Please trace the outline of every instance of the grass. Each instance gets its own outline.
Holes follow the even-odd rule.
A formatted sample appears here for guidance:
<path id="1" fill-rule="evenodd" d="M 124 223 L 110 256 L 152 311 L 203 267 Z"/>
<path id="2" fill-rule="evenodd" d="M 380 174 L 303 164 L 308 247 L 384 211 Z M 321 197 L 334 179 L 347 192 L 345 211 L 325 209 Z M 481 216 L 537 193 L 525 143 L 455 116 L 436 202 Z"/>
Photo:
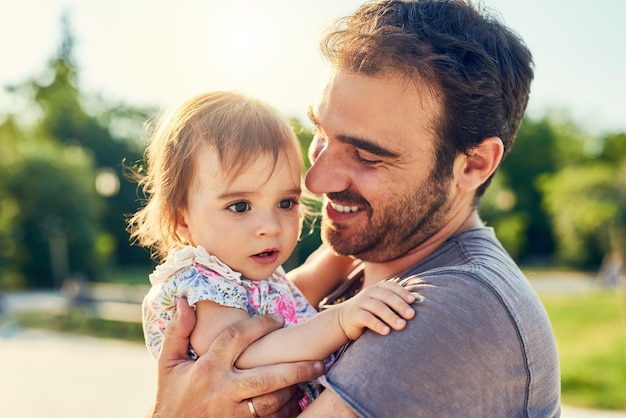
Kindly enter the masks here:
<path id="1" fill-rule="evenodd" d="M 559 352 L 561 370 L 562 400 L 565 404 L 583 407 L 606 409 L 626 410 L 626 294 L 613 290 L 604 290 L 591 293 L 562 295 L 542 295 L 542 300 L 548 312 L 554 330 Z"/>
<path id="2" fill-rule="evenodd" d="M 88 316 L 78 312 L 70 316 L 63 315 L 63 316 L 35 313 L 21 313 L 17 315 L 17 320 L 20 326 L 27 328 L 34 328 L 62 332 L 93 336 L 103 338 L 110 338 L 121 339 L 129 341 L 143 342 L 143 331 L 140 323 L 120 322 L 100 319 Z"/>
<path id="3" fill-rule="evenodd" d="M 149 275 L 155 267 L 147 265 L 145 266 L 141 266 L 118 268 L 112 269 L 106 276 L 106 282 L 113 283 L 137 285 L 149 285 Z"/>

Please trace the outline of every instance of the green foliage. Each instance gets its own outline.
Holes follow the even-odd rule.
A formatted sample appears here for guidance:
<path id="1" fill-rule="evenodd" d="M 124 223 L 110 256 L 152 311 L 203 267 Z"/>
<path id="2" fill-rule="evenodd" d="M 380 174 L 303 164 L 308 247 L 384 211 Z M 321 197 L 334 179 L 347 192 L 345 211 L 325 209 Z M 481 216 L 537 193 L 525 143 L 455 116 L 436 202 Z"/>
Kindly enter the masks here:
<path id="1" fill-rule="evenodd" d="M 617 251 L 624 257 L 624 233 L 626 206 L 625 192 L 626 188 L 626 134 L 618 133 L 599 138 L 587 134 L 566 117 L 552 113 L 539 120 L 524 119 L 514 146 L 504 161 L 481 202 L 480 211 L 483 218 L 495 228 L 504 245 L 520 263 L 531 263 L 537 259 L 577 268 L 597 269 L 606 253 Z"/>
<path id="2" fill-rule="evenodd" d="M 313 139 L 313 133 L 309 130 L 297 119 L 292 118 L 290 121 L 291 125 L 293 128 L 300 143 L 302 153 L 303 157 L 303 161 L 305 170 L 310 167 L 310 162 L 308 158 L 308 153 L 309 147 Z"/>
<path id="3" fill-rule="evenodd" d="M 602 151 L 599 156 L 599 159 L 603 160 L 613 165 L 619 165 L 625 161 L 626 161 L 626 133 L 614 133 L 606 136 L 601 140 L 603 147 Z"/>
<path id="4" fill-rule="evenodd" d="M 509 182 L 504 172 L 498 172 L 493 178 L 489 187 L 481 200 L 480 207 L 480 212 L 487 225 L 494 228 L 502 244 L 513 258 L 518 258 L 520 254 L 527 244 L 526 235 L 526 230 L 528 223 L 528 216 L 523 212 L 513 210 L 517 198 L 514 191 L 505 185 Z"/>
<path id="5" fill-rule="evenodd" d="M 101 202 L 96 196 L 93 175 L 93 162 L 88 154 L 78 147 L 61 147 L 51 141 L 41 140 L 19 144 L 20 152 L 12 161 L 1 165 L 7 175 L 3 184 L 5 197 L 2 201 L 1 234 L 11 242 L 9 249 L 1 255 L 3 265 L 8 266 L 10 271 L 19 272 L 24 275 L 24 284 L 37 287 L 58 285 L 63 278 L 70 273 L 70 259 L 72 270 L 96 276 L 102 268 L 103 255 L 95 251 L 95 240 L 102 231 L 98 230 L 99 220 L 102 209 Z"/>
<path id="6" fill-rule="evenodd" d="M 535 179 L 544 174 L 555 171 L 558 159 L 557 150 L 557 137 L 548 118 L 537 121 L 525 118 L 512 148 L 507 155 L 495 177 L 494 182 L 487 191 L 489 195 L 482 199 L 487 201 L 481 204 L 481 214 L 488 223 L 494 226 L 505 247 L 513 256 L 522 261 L 539 257 L 548 258 L 554 248 L 553 234 L 549 220 L 541 205 L 541 195 L 534 185 Z"/>
<path id="7" fill-rule="evenodd" d="M 626 410 L 626 321 L 626 295 L 616 290 L 587 294 L 542 295 L 542 300 L 547 310 L 554 329 L 560 359 L 562 390 L 562 400 L 565 404 L 593 408 Z"/>
<path id="8" fill-rule="evenodd" d="M 611 250 L 609 246 L 609 230 L 619 229 L 623 223 L 623 219 L 619 219 L 626 208 L 626 183 L 620 181 L 615 167 L 600 162 L 581 166 L 568 167 L 553 175 L 540 178 L 538 184 L 544 195 L 544 204 L 552 219 L 555 231 L 558 237 L 558 256 L 569 264 L 584 268 L 589 261 L 598 264 L 601 260 L 603 255 Z"/>
<path id="9" fill-rule="evenodd" d="M 626 254 L 624 246 L 626 219 L 626 133 L 616 133 L 607 135 L 594 141 L 586 140 L 588 152 L 573 163 L 564 166 L 556 173 L 540 177 L 536 183 L 542 194 L 544 207 L 549 214 L 558 240 L 557 256 L 564 262 L 572 266 L 585 267 L 598 266 L 608 253 L 623 265 Z"/>

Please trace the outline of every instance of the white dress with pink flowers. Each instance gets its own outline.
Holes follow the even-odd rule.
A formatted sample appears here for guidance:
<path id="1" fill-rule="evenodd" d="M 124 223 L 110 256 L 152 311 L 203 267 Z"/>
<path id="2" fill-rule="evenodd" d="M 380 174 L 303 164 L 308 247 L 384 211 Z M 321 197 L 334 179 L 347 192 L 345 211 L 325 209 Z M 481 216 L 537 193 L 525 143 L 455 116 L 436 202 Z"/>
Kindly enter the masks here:
<path id="1" fill-rule="evenodd" d="M 158 266 L 150 276 L 152 287 L 143 302 L 143 326 L 145 341 L 150 352 L 156 360 L 160 351 L 165 330 L 175 311 L 175 299 L 185 297 L 191 307 L 200 301 L 211 301 L 221 305 L 245 310 L 251 317 L 269 313 L 279 313 L 284 317 L 286 327 L 300 323 L 314 316 L 318 312 L 309 303 L 297 287 L 287 279 L 284 270 L 280 266 L 267 280 L 255 281 L 247 279 L 201 247 L 185 246 L 168 257 L 165 263 Z M 189 354 L 195 360 L 197 356 L 190 346 Z M 317 393 L 305 390 L 313 399 Z"/>

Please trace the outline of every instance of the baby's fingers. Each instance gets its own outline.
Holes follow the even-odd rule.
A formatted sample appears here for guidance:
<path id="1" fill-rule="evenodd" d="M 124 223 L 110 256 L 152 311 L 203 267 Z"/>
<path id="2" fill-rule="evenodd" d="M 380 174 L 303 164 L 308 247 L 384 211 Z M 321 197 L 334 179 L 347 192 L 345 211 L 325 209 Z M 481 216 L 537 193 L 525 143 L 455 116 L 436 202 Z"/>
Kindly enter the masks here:
<path id="1" fill-rule="evenodd" d="M 369 297 L 362 305 L 362 317 L 361 322 L 368 328 L 382 335 L 387 335 L 391 329 L 400 330 L 406 326 L 406 320 L 415 316 L 415 311 L 409 305 L 396 295 L 390 296 L 384 301 L 376 297 Z M 396 313 L 396 309 L 402 312 L 402 314 L 406 319 L 400 316 Z M 394 305 L 393 309 L 390 305 Z"/>
<path id="2" fill-rule="evenodd" d="M 362 306 L 362 309 L 359 313 L 359 322 L 365 327 L 381 335 L 386 335 L 390 333 L 391 329 L 398 330 L 402 330 L 406 325 L 406 320 L 396 314 L 389 306 L 377 299 L 372 298 L 367 301 L 367 303 Z"/>
<path id="3" fill-rule="evenodd" d="M 371 298 L 379 300 L 396 313 L 405 319 L 412 319 L 415 315 L 415 310 L 410 305 L 422 296 L 412 293 L 398 284 L 390 282 L 383 282 L 378 284 L 372 289 L 369 295 Z"/>

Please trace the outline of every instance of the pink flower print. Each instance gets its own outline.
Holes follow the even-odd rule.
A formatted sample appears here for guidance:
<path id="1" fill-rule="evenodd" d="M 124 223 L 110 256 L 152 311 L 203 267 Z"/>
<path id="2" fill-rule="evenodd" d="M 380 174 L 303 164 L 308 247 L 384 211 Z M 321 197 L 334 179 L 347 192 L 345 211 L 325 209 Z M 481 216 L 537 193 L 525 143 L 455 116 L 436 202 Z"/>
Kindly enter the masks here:
<path id="1" fill-rule="evenodd" d="M 284 294 L 276 301 L 276 312 L 282 315 L 285 319 L 286 323 L 292 324 L 296 324 L 298 323 L 295 306 L 293 299 Z"/>
<path id="2" fill-rule="evenodd" d="M 261 307 L 261 296 L 259 287 L 256 285 L 252 285 L 251 288 L 248 299 L 249 299 L 249 304 L 253 307 L 258 311 L 260 311 Z"/>
<path id="3" fill-rule="evenodd" d="M 220 277 L 220 275 L 214 271 L 209 269 L 207 269 L 196 263 L 196 265 L 195 265 L 198 272 L 206 276 L 207 277 Z"/>
<path id="4" fill-rule="evenodd" d="M 306 409 L 310 404 L 312 402 L 311 397 L 307 394 L 305 394 L 302 399 L 299 400 L 299 405 L 301 409 L 302 410 Z"/>

